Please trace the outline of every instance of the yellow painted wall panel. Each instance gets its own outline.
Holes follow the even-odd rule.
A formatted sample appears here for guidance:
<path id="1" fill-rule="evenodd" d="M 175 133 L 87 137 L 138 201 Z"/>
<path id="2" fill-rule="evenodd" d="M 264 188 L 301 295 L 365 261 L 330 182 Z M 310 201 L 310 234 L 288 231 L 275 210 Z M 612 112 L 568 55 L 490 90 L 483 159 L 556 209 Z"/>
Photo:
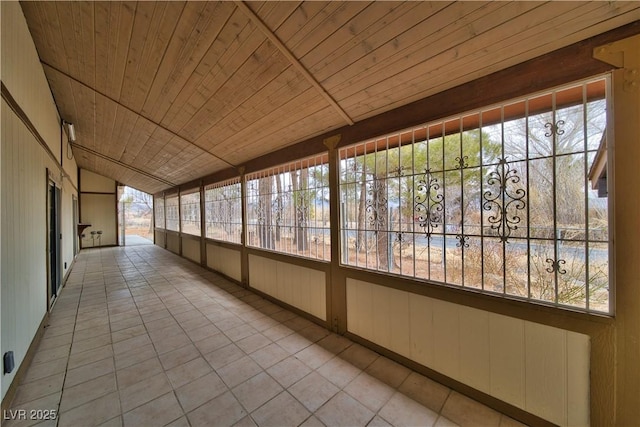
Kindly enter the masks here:
<path id="1" fill-rule="evenodd" d="M 80 169 L 80 192 L 116 193 L 116 184 L 114 180 L 84 169 Z"/>
<path id="2" fill-rule="evenodd" d="M 165 245 L 166 233 L 161 231 L 155 231 L 154 234 L 155 239 L 154 243 L 159 246 L 164 248 Z"/>
<path id="3" fill-rule="evenodd" d="M 370 319 L 374 318 L 373 311 L 373 287 L 365 282 L 351 279 L 347 279 L 347 326 L 348 330 L 366 339 L 373 341 L 373 323 Z"/>
<path id="4" fill-rule="evenodd" d="M 87 227 L 84 232 L 85 236 L 83 240 L 83 248 L 111 245 L 117 245 L 116 234 L 116 194 L 84 194 L 80 193 L 81 218 L 81 222 L 87 224 L 91 224 L 91 227 Z M 92 235 L 91 231 L 102 231 L 102 237 L 98 239 L 98 234 Z"/>
<path id="5" fill-rule="evenodd" d="M 250 286 L 276 298 L 288 304 L 296 307 L 321 319 L 326 321 L 326 278 L 324 272 L 317 270 L 285 263 L 254 255 L 249 255 L 249 278 Z"/>
<path id="6" fill-rule="evenodd" d="M 291 264 L 280 262 L 276 262 L 277 280 L 277 298 L 283 301 L 315 316 L 326 321 L 326 280 L 324 272 Z M 316 295 L 316 298 L 310 298 L 311 295 Z"/>
<path id="7" fill-rule="evenodd" d="M 207 266 L 239 282 L 241 281 L 241 251 L 210 244 L 207 244 Z"/>
<path id="8" fill-rule="evenodd" d="M 2 378 L 2 397 L 6 393 L 47 309 L 47 261 L 46 257 L 47 221 L 47 169 L 56 166 L 22 122 L 2 101 L 2 139 L 0 147 L 1 188 L 0 195 L 1 216 L 0 223 L 0 265 L 1 287 L 0 306 L 0 354 L 13 350 L 16 369 Z M 63 215 L 69 208 L 63 203 Z M 63 234 L 64 239 L 70 238 Z"/>
<path id="9" fill-rule="evenodd" d="M 276 290 L 274 296 L 283 301 L 289 304 L 296 306 L 296 301 L 293 300 L 292 289 L 293 283 L 299 284 L 300 280 L 296 276 L 297 271 L 291 265 L 275 262 L 276 272 Z"/>
<path id="10" fill-rule="evenodd" d="M 2 24 L 0 25 L 2 50 L 2 66 L 0 70 L 2 82 L 42 136 L 59 165 L 61 158 L 60 152 L 61 130 L 61 122 L 47 81 L 19 3 L 2 1 L 1 5 L 2 11 Z"/>
<path id="11" fill-rule="evenodd" d="M 77 194 L 75 187 L 76 173 L 75 160 L 63 158 L 67 177 L 63 177 L 60 164 L 62 138 L 59 118 L 45 77 L 34 47 L 19 4 L 15 2 L 2 2 L 0 7 L 2 54 L 2 82 L 44 141 L 44 148 L 21 119 L 2 101 L 1 179 L 0 216 L 1 277 L 0 310 L 0 355 L 10 350 L 14 352 L 16 367 L 13 373 L 1 376 L 0 387 L 4 397 L 47 309 L 48 276 L 47 263 L 47 168 L 61 190 L 60 216 L 61 220 L 61 249 L 59 266 L 62 279 L 74 260 L 73 245 L 75 230 L 72 218 L 72 197 Z"/>
<path id="12" fill-rule="evenodd" d="M 434 353 L 433 367 L 440 372 L 453 378 L 460 378 L 460 338 L 459 307 L 450 303 L 433 299 L 433 306 Z"/>
<path id="13" fill-rule="evenodd" d="M 412 295 L 409 299 L 410 331 L 410 341 L 411 349 L 410 358 L 426 366 L 433 366 L 433 344 L 434 340 L 433 323 L 433 299 L 419 295 Z"/>
<path id="14" fill-rule="evenodd" d="M 589 336 L 566 331 L 398 290 L 375 284 L 347 278 L 347 327 L 349 331 L 474 388 L 560 425 L 588 425 L 589 419 Z M 408 342 L 408 354 L 405 349 L 405 338 Z"/>
<path id="15" fill-rule="evenodd" d="M 568 420 L 567 415 L 567 332 L 562 330 L 541 325 L 530 322 L 525 322 L 525 345 L 526 405 L 525 409 L 559 425 L 567 425 Z"/>
<path id="16" fill-rule="evenodd" d="M 463 306 L 459 306 L 460 335 L 460 375 L 461 381 L 481 391 L 488 393 L 490 390 L 490 354 L 489 313 L 485 311 L 479 310 Z"/>
<path id="17" fill-rule="evenodd" d="M 182 256 L 195 262 L 200 264 L 201 257 L 200 242 L 201 241 L 186 237 L 182 237 Z"/>
<path id="18" fill-rule="evenodd" d="M 63 180 L 63 183 L 61 195 L 62 196 L 61 207 L 64 212 L 61 218 L 61 232 L 63 237 L 61 241 L 62 269 L 62 276 L 64 277 L 71 267 L 72 261 L 74 257 L 74 241 L 77 237 L 77 224 L 74 224 L 73 219 L 73 198 L 76 194 L 71 184 L 68 180 Z M 79 249 L 79 240 L 75 243 Z"/>
<path id="19" fill-rule="evenodd" d="M 277 292 L 276 267 L 275 261 L 266 258 L 253 255 L 249 255 L 249 277 L 251 286 L 269 295 L 276 296 Z"/>
<path id="20" fill-rule="evenodd" d="M 505 316 L 494 314 L 489 314 L 490 329 L 489 340 L 491 358 L 490 375 L 490 394 L 519 408 L 525 408 L 525 356 L 524 333 L 524 321 Z"/>
<path id="21" fill-rule="evenodd" d="M 390 342 L 390 348 L 394 351 L 408 358 L 411 352 L 410 339 L 409 293 L 389 288 L 386 288 L 391 291 L 388 295 L 388 299 L 387 303 L 390 308 L 389 312 L 390 316 L 389 322 L 391 331 Z"/>
<path id="22" fill-rule="evenodd" d="M 166 236 L 167 249 L 172 252 L 176 254 L 180 254 L 180 238 L 178 234 L 172 233 L 167 233 Z"/>
<path id="23" fill-rule="evenodd" d="M 381 286 L 375 286 L 372 293 L 373 315 L 372 325 L 373 341 L 380 343 L 386 347 L 402 355 L 407 356 L 410 354 L 409 334 L 409 308 L 408 293 Z"/>
<path id="24" fill-rule="evenodd" d="M 388 296 L 390 293 L 388 288 L 379 286 L 374 286 L 372 289 L 372 311 L 368 321 L 372 322 L 372 341 L 376 342 L 383 346 L 391 349 L 391 336 L 392 332 L 390 322 L 390 318 L 391 316 Z"/>
<path id="25" fill-rule="evenodd" d="M 571 332 L 567 332 L 567 374 L 568 378 L 567 383 L 567 425 L 572 426 L 583 426 L 590 425 L 590 398 L 589 394 L 590 348 L 590 344 L 589 337 L 584 335 Z"/>

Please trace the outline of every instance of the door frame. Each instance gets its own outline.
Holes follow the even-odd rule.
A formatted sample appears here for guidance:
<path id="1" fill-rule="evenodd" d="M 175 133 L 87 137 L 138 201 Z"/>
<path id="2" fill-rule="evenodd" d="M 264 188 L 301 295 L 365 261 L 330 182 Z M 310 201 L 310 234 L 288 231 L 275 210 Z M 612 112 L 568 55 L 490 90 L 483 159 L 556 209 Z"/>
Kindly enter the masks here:
<path id="1" fill-rule="evenodd" d="M 62 190 L 49 169 L 47 169 L 46 192 L 46 255 L 47 263 L 47 306 L 49 310 L 52 307 L 57 297 L 62 286 L 62 258 L 61 241 L 62 237 L 61 228 L 61 202 Z"/>

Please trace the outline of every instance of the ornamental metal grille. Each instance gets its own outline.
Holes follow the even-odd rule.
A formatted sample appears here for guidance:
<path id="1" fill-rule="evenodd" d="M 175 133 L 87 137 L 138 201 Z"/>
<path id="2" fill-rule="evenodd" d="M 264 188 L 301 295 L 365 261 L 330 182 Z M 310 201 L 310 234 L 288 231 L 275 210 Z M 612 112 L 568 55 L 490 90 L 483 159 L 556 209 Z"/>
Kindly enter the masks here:
<path id="1" fill-rule="evenodd" d="M 180 217 L 178 214 L 179 211 L 178 206 L 179 206 L 178 195 L 177 194 L 174 196 L 167 196 L 164 201 L 165 211 L 165 216 L 167 224 L 167 230 L 176 231 L 180 231 Z"/>
<path id="2" fill-rule="evenodd" d="M 167 230 L 175 231 L 179 231 L 179 205 L 178 194 L 171 196 L 167 196 L 165 199 L 165 205 L 166 227 Z"/>
<path id="3" fill-rule="evenodd" d="M 180 206 L 181 228 L 182 233 L 200 236 L 201 234 L 201 225 L 200 202 L 200 194 L 198 189 L 194 189 L 180 194 Z"/>
<path id="4" fill-rule="evenodd" d="M 247 245 L 269 250 L 322 260 L 330 260 L 329 184 L 329 170 L 326 156 L 318 156 L 249 175 L 246 178 L 247 204 Z"/>
<path id="5" fill-rule="evenodd" d="M 154 215 L 155 227 L 161 229 L 165 229 L 166 225 L 165 224 L 165 202 L 163 197 L 155 197 L 154 200 Z"/>
<path id="6" fill-rule="evenodd" d="M 479 291 L 587 311 L 610 313 L 608 206 L 606 194 L 606 165 L 599 176 L 594 176 L 595 164 L 606 152 L 606 118 L 608 78 L 598 78 L 383 137 L 340 149 L 341 262 L 346 265 L 386 272 Z"/>
<path id="7" fill-rule="evenodd" d="M 205 186 L 205 215 L 206 237 L 212 239 L 240 244 L 242 233 L 242 195 L 240 178 Z"/>

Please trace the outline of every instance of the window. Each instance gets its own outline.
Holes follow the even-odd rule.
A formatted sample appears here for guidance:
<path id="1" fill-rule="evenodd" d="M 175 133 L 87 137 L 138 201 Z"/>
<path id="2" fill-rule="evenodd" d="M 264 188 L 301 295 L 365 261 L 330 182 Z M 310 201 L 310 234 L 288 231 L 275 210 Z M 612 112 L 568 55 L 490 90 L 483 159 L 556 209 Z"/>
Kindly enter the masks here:
<path id="1" fill-rule="evenodd" d="M 154 199 L 155 225 L 156 228 L 165 229 L 165 205 L 163 197 L 157 197 Z"/>
<path id="2" fill-rule="evenodd" d="M 589 176 L 597 155 L 605 147 L 607 78 L 600 78 L 585 82 L 368 141 L 340 150 L 340 175 L 342 264 L 391 273 L 464 288 L 594 312 L 609 312 L 609 261 L 608 208 L 606 191 L 598 191 Z"/>
<path id="3" fill-rule="evenodd" d="M 167 230 L 175 231 L 179 231 L 179 217 L 178 213 L 179 211 L 178 206 L 179 202 L 178 199 L 178 194 L 174 195 L 165 197 L 165 205 L 166 227 Z"/>
<path id="4" fill-rule="evenodd" d="M 322 260 L 330 260 L 329 185 L 327 155 L 298 161 L 294 163 L 252 174 L 246 177 L 247 199 L 247 245 Z"/>
<path id="5" fill-rule="evenodd" d="M 212 239 L 241 244 L 242 224 L 242 196 L 240 178 L 216 184 L 205 187 L 205 211 L 206 237 Z"/>
<path id="6" fill-rule="evenodd" d="M 189 192 L 181 193 L 180 196 L 180 211 L 181 229 L 182 233 L 200 236 L 201 234 L 200 197 L 199 189 L 196 189 Z"/>

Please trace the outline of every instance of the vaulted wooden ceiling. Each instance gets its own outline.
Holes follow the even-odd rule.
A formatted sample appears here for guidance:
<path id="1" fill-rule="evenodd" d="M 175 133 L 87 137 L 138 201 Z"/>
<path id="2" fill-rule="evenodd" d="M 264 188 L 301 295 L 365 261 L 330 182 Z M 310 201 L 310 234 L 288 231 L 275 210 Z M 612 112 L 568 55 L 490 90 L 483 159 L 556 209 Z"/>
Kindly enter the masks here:
<path id="1" fill-rule="evenodd" d="M 215 2 L 44 2 L 22 2 L 22 7 L 62 119 L 75 124 L 77 139 L 73 149 L 78 165 L 144 191 L 153 193 L 229 168 L 328 131 L 354 123 L 640 19 L 640 2 L 623 2 Z"/>

